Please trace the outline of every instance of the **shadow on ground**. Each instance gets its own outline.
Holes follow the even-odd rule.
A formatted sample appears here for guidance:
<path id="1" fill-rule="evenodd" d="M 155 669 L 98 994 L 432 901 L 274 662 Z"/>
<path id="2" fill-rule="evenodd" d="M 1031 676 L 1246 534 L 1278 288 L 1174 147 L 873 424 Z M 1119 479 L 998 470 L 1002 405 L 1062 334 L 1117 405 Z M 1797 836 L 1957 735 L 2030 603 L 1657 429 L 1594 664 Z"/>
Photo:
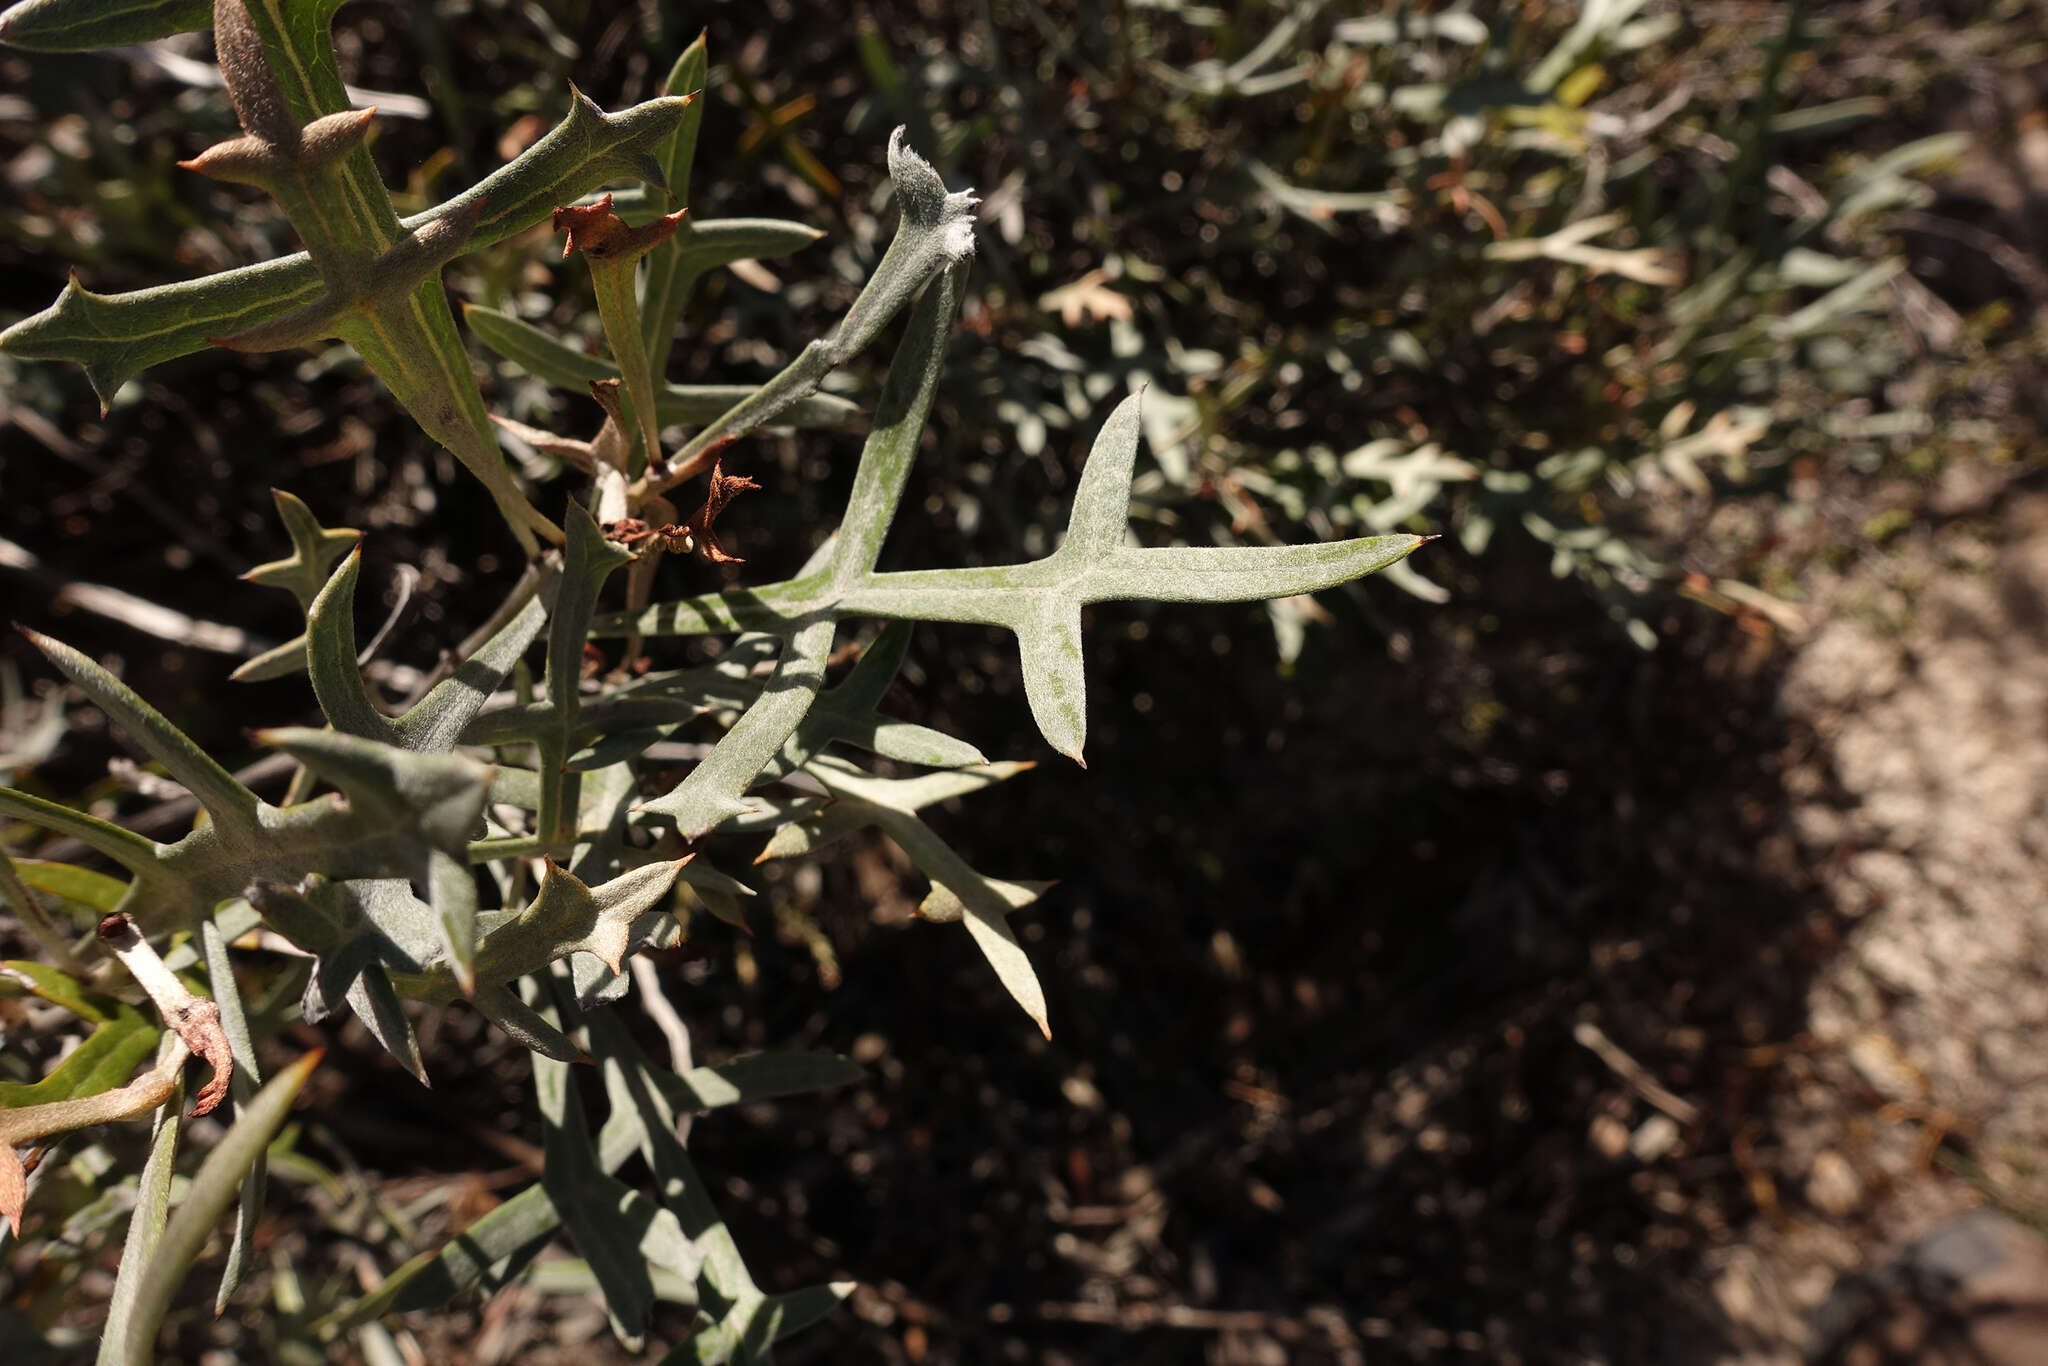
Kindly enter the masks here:
<path id="1" fill-rule="evenodd" d="M 1583 603 L 1527 567 L 1484 642 L 1434 638 L 1421 617 L 1400 664 L 1360 634 L 1325 634 L 1292 682 L 1217 652 L 1269 651 L 1253 614 L 1102 612 L 1090 629 L 1098 660 L 1088 773 L 1051 765 L 984 798 L 951 831 L 981 866 L 1003 876 L 1062 877 L 1026 939 L 1052 994 L 1053 1043 L 1041 1045 L 960 937 L 928 926 L 874 930 L 898 894 L 880 851 L 826 869 L 819 915 L 839 950 L 840 987 L 821 993 L 802 947 L 757 943 L 761 975 L 741 1011 L 768 1040 L 798 1036 L 874 1059 L 873 1082 L 854 1096 L 701 1127 L 694 1141 L 712 1170 L 773 1180 L 734 1204 L 741 1237 L 797 1282 L 850 1273 L 876 1287 L 796 1353 L 796 1360 L 1282 1360 L 1430 1357 L 1455 1348 L 1494 1360 L 1680 1360 L 1718 1341 L 1707 1258 L 1754 1210 L 1747 1165 L 1782 1048 L 1801 1034 L 1808 981 L 1833 942 L 1832 917 L 1793 851 L 1779 771 L 1814 743 L 1776 713 L 1777 655 L 1769 643 L 1702 614 L 1648 655 L 1588 621 Z M 1020 700 L 953 698 L 946 719 L 979 736 L 1019 721 Z"/>

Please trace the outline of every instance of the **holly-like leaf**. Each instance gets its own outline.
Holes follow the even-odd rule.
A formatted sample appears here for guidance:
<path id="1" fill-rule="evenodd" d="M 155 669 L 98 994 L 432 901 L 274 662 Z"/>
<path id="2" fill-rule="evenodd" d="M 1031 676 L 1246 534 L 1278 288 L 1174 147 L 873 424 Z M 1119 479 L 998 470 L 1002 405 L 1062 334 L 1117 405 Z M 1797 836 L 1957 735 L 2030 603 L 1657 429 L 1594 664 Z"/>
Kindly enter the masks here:
<path id="1" fill-rule="evenodd" d="M 290 556 L 257 566 L 242 576 L 245 581 L 292 592 L 302 611 L 309 609 L 337 562 L 360 544 L 362 533 L 352 528 L 324 528 L 303 501 L 282 489 L 271 490 L 294 550 Z M 306 640 L 303 634 L 246 661 L 230 675 L 235 681 L 267 681 L 305 668 Z"/>
<path id="2" fill-rule="evenodd" d="M 1140 431 L 1137 394 L 1121 403 L 1099 434 L 1076 494 L 1068 535 L 1056 552 L 1029 565 L 876 573 L 869 569 L 902 484 L 894 469 L 870 479 L 869 470 L 887 462 L 864 460 L 846 520 L 834 573 L 652 606 L 635 615 L 600 618 L 592 633 L 658 635 L 789 629 L 797 623 L 856 616 L 998 625 L 1017 635 L 1028 701 L 1042 733 L 1053 747 L 1080 762 L 1086 734 L 1084 667 L 1080 637 L 1080 610 L 1088 603 L 1119 600 L 1206 602 L 1242 601 L 1318 591 L 1395 564 L 1426 542 L 1425 536 L 1385 535 L 1304 546 L 1142 549 L 1123 544 L 1129 480 Z"/>
<path id="3" fill-rule="evenodd" d="M 797 728 L 821 688 L 834 631 L 830 618 L 806 624 L 791 636 L 782 659 L 757 700 L 699 764 L 671 792 L 639 807 L 640 814 L 671 819 L 684 839 L 694 841 L 747 808 L 740 798 Z"/>
<path id="4" fill-rule="evenodd" d="M 172 778 L 196 796 L 214 822 L 245 830 L 253 828 L 258 798 L 207 752 L 93 660 L 58 641 L 22 627 L 22 634 L 55 666 L 83 691 L 139 745 L 164 766 Z"/>
<path id="5" fill-rule="evenodd" d="M 115 295 L 94 294 L 73 278 L 52 305 L 0 332 L 0 351 L 29 359 L 68 360 L 83 366 L 104 404 L 122 384 L 153 365 L 206 348 L 212 338 L 252 332 L 313 304 L 324 291 L 310 256 L 301 254 L 183 282 Z M 568 116 L 522 155 L 460 196 L 400 224 L 406 232 L 417 232 L 443 220 L 472 223 L 463 245 L 466 251 L 481 250 L 545 220 L 553 208 L 621 175 L 641 175 L 651 164 L 648 151 L 674 129 L 688 105 L 680 99 L 656 99 L 610 115 L 573 89 Z"/>
<path id="6" fill-rule="evenodd" d="M 248 898 L 267 924 L 316 958 L 301 1000 L 301 1012 L 309 1022 L 319 1023 L 345 1002 L 382 1046 L 424 1085 L 427 1079 L 417 1040 L 399 1002 L 390 974 L 422 972 L 443 946 L 432 908 L 415 897 L 406 881 L 393 879 L 334 880 L 315 876 L 299 888 L 264 882 L 248 888 Z"/>
<path id="7" fill-rule="evenodd" d="M 359 670 L 354 608 L 361 567 L 360 551 L 348 555 L 309 606 L 307 648 L 313 689 L 329 722 L 344 732 L 422 753 L 452 750 L 458 738 L 539 634 L 548 616 L 539 598 L 529 599 L 503 628 L 401 717 L 386 717 L 372 701 Z"/>
<path id="8" fill-rule="evenodd" d="M 888 165 L 902 213 L 895 237 L 844 317 L 827 337 L 811 343 L 774 378 L 697 434 L 675 456 L 665 472 L 650 471 L 641 494 L 659 493 L 699 473 L 724 443 L 767 423 L 797 400 L 815 391 L 828 374 L 867 346 L 884 325 L 934 279 L 967 262 L 974 250 L 972 210 L 979 202 L 971 191 L 949 192 L 932 166 L 904 145 L 900 126 L 889 141 Z"/>
<path id="9" fill-rule="evenodd" d="M 477 947 L 476 969 L 480 980 L 501 985 L 542 970 L 551 963 L 578 953 L 592 954 L 615 972 L 621 971 L 633 926 L 666 898 L 687 859 L 648 864 L 593 888 L 550 860 L 545 866 L 541 885 L 529 906 L 488 933 Z M 446 974 L 402 975 L 397 981 L 406 996 L 428 999 L 449 999 L 455 986 Z"/>

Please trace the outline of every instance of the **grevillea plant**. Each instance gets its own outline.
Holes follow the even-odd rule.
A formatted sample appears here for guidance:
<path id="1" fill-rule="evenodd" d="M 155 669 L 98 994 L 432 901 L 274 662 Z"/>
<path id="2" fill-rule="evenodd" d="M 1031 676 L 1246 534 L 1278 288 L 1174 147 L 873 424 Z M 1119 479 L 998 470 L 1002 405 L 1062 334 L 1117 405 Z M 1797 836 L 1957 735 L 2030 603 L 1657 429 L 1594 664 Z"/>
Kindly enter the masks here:
<path id="1" fill-rule="evenodd" d="M 1 984 L 75 1014 L 84 1040 L 41 1080 L 0 1084 L 0 1206 L 17 1232 L 38 1217 L 27 1174 L 67 1133 L 126 1119 L 153 1125 L 99 1359 L 147 1362 L 178 1288 L 228 1210 L 236 1211 L 215 1310 L 237 1289 L 263 1199 L 265 1150 L 317 1059 L 310 1054 L 266 1077 L 256 1044 L 288 1021 L 351 1012 L 421 1082 L 429 1075 L 412 1019 L 463 1002 L 531 1052 L 546 1158 L 541 1180 L 312 1325 L 323 1340 L 510 1279 L 561 1234 L 587 1262 L 622 1342 L 640 1345 L 656 1295 L 694 1297 L 698 1324 L 670 1361 L 754 1360 L 832 1307 L 847 1285 L 765 1294 L 692 1170 L 678 1123 L 701 1110 L 843 1082 L 859 1070 L 825 1054 L 768 1054 L 717 1067 L 659 1064 L 640 1051 L 620 1011 L 639 1008 L 676 1036 L 679 1013 L 641 949 L 673 944 L 693 907 L 738 921 L 750 887 L 712 862 L 765 835 L 762 860 L 802 854 L 869 825 L 889 834 L 931 882 L 922 918 L 964 924 L 1010 996 L 1048 1030 L 1041 986 L 1007 919 L 1046 885 L 984 876 L 938 837 L 918 811 L 1019 774 L 958 739 L 879 712 L 918 621 L 994 624 L 1015 634 L 1030 710 L 1049 745 L 1079 762 L 1085 738 L 1082 608 L 1103 600 L 1227 601 L 1312 592 L 1394 564 L 1421 542 L 1401 534 L 1300 547 L 1148 549 L 1130 543 L 1125 522 L 1141 398 L 1129 396 L 1101 424 L 1060 547 L 1030 564 L 885 573 L 875 567 L 919 445 L 974 248 L 971 193 L 954 191 L 897 136 L 886 150 L 901 226 L 844 318 L 760 387 L 686 387 L 663 379 L 686 297 L 705 270 L 802 246 L 818 234 L 779 220 L 698 220 L 665 206 L 687 188 L 707 64 L 702 38 L 678 59 L 664 97 L 609 115 L 579 94 L 555 131 L 466 193 L 412 219 L 399 219 L 364 147 L 373 111 L 350 109 L 328 35 L 336 0 L 27 0 L 0 20 L 6 42 L 48 50 L 137 42 L 211 23 L 225 86 L 245 132 L 186 165 L 272 193 L 305 243 L 302 255 L 174 285 L 104 297 L 77 284 L 0 338 L 8 353 L 80 362 L 103 397 L 151 364 L 210 345 L 272 351 L 340 337 L 489 492 L 529 558 L 502 605 L 400 711 L 375 696 L 358 663 L 359 538 L 278 494 L 293 554 L 248 576 L 298 597 L 305 635 L 242 666 L 242 678 L 306 672 L 325 724 L 260 732 L 294 769 L 284 800 L 267 802 L 93 659 L 39 634 L 33 644 L 204 809 L 190 833 L 164 844 L 66 806 L 0 786 L 0 813 L 80 841 L 120 871 L 0 856 L 0 891 L 52 961 L 7 963 Z M 765 424 L 844 426 L 860 412 L 818 385 L 907 310 L 838 527 L 793 579 L 654 602 L 654 564 L 664 555 L 727 561 L 714 521 L 747 479 L 736 439 Z M 484 344 L 540 377 L 589 389 L 607 416 L 587 440 L 491 421 L 439 276 L 447 262 L 549 219 L 589 264 L 611 361 L 590 359 L 509 316 L 472 308 L 467 324 Z M 171 1208 L 171 1178 L 184 1128 L 181 1070 L 192 1052 L 214 1069 L 194 1114 L 232 1098 L 234 1119 Z M 502 429 L 564 467 L 573 485 L 556 517 L 537 509 L 498 446 Z M 649 639 L 732 636 L 711 664 L 662 670 L 591 665 L 615 641 L 633 663 Z M 695 721 L 724 729 L 672 786 L 648 751 Z M 827 664 L 845 633 L 859 661 L 830 687 Z M 50 905 L 102 917 L 81 943 Z M 613 1174 L 637 1154 L 653 1185 L 635 1190 Z M 584 1088 L 601 1088 L 608 1118 L 587 1128 Z M 694 514 L 679 515 L 678 490 L 701 479 Z M 697 428 L 671 451 L 664 430 Z"/>

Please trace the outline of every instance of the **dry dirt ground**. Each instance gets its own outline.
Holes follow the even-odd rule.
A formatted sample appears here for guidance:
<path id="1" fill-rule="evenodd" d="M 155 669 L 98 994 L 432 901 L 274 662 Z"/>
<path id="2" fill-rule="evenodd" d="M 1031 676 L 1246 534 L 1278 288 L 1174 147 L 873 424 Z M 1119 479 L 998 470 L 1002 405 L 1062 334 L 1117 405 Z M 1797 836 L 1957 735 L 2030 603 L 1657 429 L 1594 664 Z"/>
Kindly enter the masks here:
<path id="1" fill-rule="evenodd" d="M 1745 1347 L 1719 1361 L 2048 1361 L 2048 1256 L 2028 1226 L 2048 1211 L 2048 548 L 2048 498 L 2018 499 L 1977 534 L 1927 533 L 1843 579 L 1816 585 L 1814 631 L 1797 651 L 1782 686 L 1782 708 L 1810 728 L 1833 771 L 1809 763 L 1786 774 L 1799 853 L 1819 866 L 1844 939 L 1807 991 L 1808 1033 L 1791 1045 L 1771 1111 L 1776 1159 L 1750 1177 L 1764 1217 L 1719 1255 L 1711 1293 Z M 1946 1324 L 1913 1306 L 1912 1270 L 1944 1245 L 1910 1246 L 1935 1234 L 2000 1244 L 1962 1277 L 1985 1271 L 1977 1289 L 1919 1288 L 1953 1312 Z M 1998 1261 L 2006 1263 L 1992 1309 L 1967 1305 Z M 1955 1217 L 1978 1206 L 2001 1216 Z"/>

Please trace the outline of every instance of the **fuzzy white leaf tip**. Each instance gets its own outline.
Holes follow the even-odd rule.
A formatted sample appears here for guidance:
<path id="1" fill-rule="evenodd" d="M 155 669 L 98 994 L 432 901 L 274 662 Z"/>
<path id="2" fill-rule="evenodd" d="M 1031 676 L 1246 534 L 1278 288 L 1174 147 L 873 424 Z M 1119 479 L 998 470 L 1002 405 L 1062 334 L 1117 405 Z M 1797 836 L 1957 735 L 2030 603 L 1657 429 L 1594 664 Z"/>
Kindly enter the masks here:
<path id="1" fill-rule="evenodd" d="M 934 166 L 904 144 L 905 126 L 898 126 L 891 135 L 887 162 L 905 218 L 914 224 L 941 232 L 941 249 L 949 264 L 965 260 L 974 253 L 974 241 L 972 213 L 980 201 L 971 189 L 949 193 Z"/>

